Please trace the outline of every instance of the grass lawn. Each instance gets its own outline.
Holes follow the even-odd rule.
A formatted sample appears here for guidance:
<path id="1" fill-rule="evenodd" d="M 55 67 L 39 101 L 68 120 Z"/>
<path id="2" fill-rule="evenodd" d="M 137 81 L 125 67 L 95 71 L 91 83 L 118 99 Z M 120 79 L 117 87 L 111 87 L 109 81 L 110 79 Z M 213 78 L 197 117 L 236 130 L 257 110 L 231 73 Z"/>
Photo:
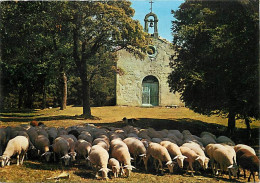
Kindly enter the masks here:
<path id="1" fill-rule="evenodd" d="M 82 114 L 82 107 L 76 107 L 68 106 L 67 109 L 62 111 L 56 108 L 41 110 L 23 110 L 25 111 L 11 110 L 0 112 L 0 126 L 16 126 L 22 124 L 28 124 L 33 120 L 40 121 L 49 126 L 62 126 L 66 127 L 79 124 L 92 123 L 98 126 L 110 126 L 121 127 L 127 125 L 122 120 L 123 117 L 138 119 L 134 125 L 143 128 L 153 127 L 157 130 L 168 129 L 190 130 L 192 134 L 198 135 L 203 131 L 209 131 L 218 136 L 225 135 L 225 131 L 227 126 L 227 119 L 216 116 L 212 116 L 210 117 L 194 113 L 194 112 L 184 107 L 178 108 L 173 108 L 157 107 L 151 108 L 116 106 L 102 107 L 95 107 L 91 108 L 93 117 L 95 115 L 95 120 L 84 119 L 79 116 Z M 37 161 L 26 160 L 23 166 L 17 166 L 14 164 L 8 167 L 0 168 L 0 182 L 55 182 L 54 179 L 48 180 L 47 178 L 59 175 L 63 171 L 70 173 L 70 178 L 65 180 L 61 180 L 61 182 L 105 182 L 100 180 L 96 180 L 93 173 L 90 169 L 86 169 L 84 165 L 77 165 L 69 167 L 62 167 L 61 165 L 52 163 L 48 164 Z M 172 175 L 167 173 L 163 176 L 152 173 L 146 173 L 142 170 L 137 170 L 128 178 L 109 179 L 108 182 L 225 182 L 229 181 L 227 176 L 216 178 L 212 177 L 209 172 L 205 175 L 195 175 L 195 177 L 191 177 L 186 174 L 181 175 L 176 173 Z M 252 140 L 248 143 L 256 149 L 259 155 L 259 132 L 260 120 L 251 122 L 252 132 Z M 237 128 L 235 134 L 232 138 L 236 143 L 245 143 L 245 129 L 246 127 L 243 120 L 237 120 L 236 125 Z M 239 178 L 241 179 L 232 180 L 235 182 L 246 182 L 247 179 Z"/>

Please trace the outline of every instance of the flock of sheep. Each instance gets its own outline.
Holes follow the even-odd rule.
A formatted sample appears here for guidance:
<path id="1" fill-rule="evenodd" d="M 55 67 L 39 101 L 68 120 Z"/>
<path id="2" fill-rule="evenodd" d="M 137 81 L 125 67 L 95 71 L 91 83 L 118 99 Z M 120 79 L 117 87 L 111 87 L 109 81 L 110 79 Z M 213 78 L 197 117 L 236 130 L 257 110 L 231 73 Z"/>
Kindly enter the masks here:
<path id="1" fill-rule="evenodd" d="M 239 177 L 239 166 L 244 170 L 244 176 L 246 176 L 245 170 L 250 170 L 249 182 L 252 174 L 254 182 L 255 178 L 254 173 L 259 171 L 259 160 L 253 148 L 243 144 L 235 144 L 231 139 L 225 136 L 221 136 L 217 137 L 213 134 L 208 132 L 201 132 L 200 137 L 191 134 L 188 130 L 181 131 L 165 129 L 157 132 L 154 128 L 142 129 L 128 125 L 122 128 L 109 127 L 101 128 L 88 124 L 81 126 L 72 126 L 67 128 L 61 127 L 47 127 L 43 124 L 32 124 L 30 125 L 23 125 L 15 127 L 10 127 L 0 128 L 0 160 L 3 167 L 10 164 L 11 157 L 16 155 L 17 159 L 17 165 L 22 164 L 27 153 L 29 159 L 34 157 L 36 151 L 37 157 L 48 162 L 52 161 L 56 162 L 59 161 L 66 166 L 82 160 L 86 161 L 86 166 L 93 168 L 98 179 L 100 172 L 103 179 L 107 179 L 109 170 L 112 172 L 113 177 L 124 176 L 128 177 L 134 168 L 143 168 L 147 171 L 155 170 L 163 174 L 166 167 L 170 173 L 180 170 L 190 170 L 192 177 L 194 171 L 203 171 L 207 169 L 211 169 L 213 175 L 219 175 L 219 169 L 222 174 L 228 172 L 230 178 L 232 176 Z"/>

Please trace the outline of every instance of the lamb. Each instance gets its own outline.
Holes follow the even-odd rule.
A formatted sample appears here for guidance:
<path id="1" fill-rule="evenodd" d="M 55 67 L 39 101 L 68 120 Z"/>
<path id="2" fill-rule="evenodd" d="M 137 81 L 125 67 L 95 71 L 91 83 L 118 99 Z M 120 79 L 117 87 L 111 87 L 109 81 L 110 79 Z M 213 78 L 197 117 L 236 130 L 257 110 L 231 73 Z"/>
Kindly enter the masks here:
<path id="1" fill-rule="evenodd" d="M 134 162 L 136 167 L 136 161 L 138 156 L 142 157 L 143 160 L 143 162 L 146 156 L 146 149 L 143 143 L 139 140 L 135 138 L 131 137 L 124 139 L 123 141 L 127 146 L 129 150 L 130 154 L 132 154 L 134 158 Z"/>
<path id="2" fill-rule="evenodd" d="M 181 168 L 183 168 L 183 162 L 185 158 L 188 158 L 185 156 L 183 156 L 180 150 L 180 147 L 177 145 L 168 141 L 162 141 L 160 144 L 165 147 L 168 151 L 170 155 L 173 160 L 177 159 L 178 166 Z"/>
<path id="3" fill-rule="evenodd" d="M 29 141 L 26 137 L 22 136 L 16 136 L 16 137 L 10 140 L 9 141 L 5 150 L 3 154 L 0 158 L 2 161 L 2 167 L 4 167 L 6 165 L 10 165 L 10 160 L 11 156 L 16 155 L 17 155 L 17 165 L 23 164 L 23 161 L 26 153 L 29 147 Z"/>
<path id="4" fill-rule="evenodd" d="M 78 155 L 78 157 L 84 157 L 82 158 L 87 159 L 88 156 L 92 146 L 90 143 L 82 139 L 81 139 L 77 141 L 76 144 L 75 149 Z"/>
<path id="5" fill-rule="evenodd" d="M 251 147 L 247 145 L 243 144 L 238 144 L 234 146 L 234 148 L 235 152 L 236 152 L 241 149 L 245 149 L 249 150 L 252 154 L 256 155 L 256 154 L 255 150 Z"/>
<path id="6" fill-rule="evenodd" d="M 127 146 L 124 142 L 117 139 L 111 141 L 111 149 L 112 147 L 111 156 L 116 159 L 117 159 L 126 171 L 126 176 L 129 177 L 131 172 L 134 167 L 131 164 L 131 159 L 129 151 Z M 118 143 L 113 143 L 116 141 Z"/>
<path id="7" fill-rule="evenodd" d="M 189 164 L 188 168 L 192 171 L 191 174 L 193 177 L 194 175 L 193 170 L 193 166 L 192 166 L 194 162 L 198 160 L 199 155 L 194 151 L 188 147 L 181 146 L 180 149 L 180 150 L 182 154 L 183 155 L 187 157 L 185 160 L 185 161 L 189 163 Z M 187 168 L 187 172 L 188 170 Z"/>
<path id="8" fill-rule="evenodd" d="M 3 151 L 4 148 L 7 142 L 7 139 L 5 130 L 6 129 L 0 128 L 0 157 L 2 155 Z"/>
<path id="9" fill-rule="evenodd" d="M 114 174 L 114 178 L 117 178 L 119 174 L 120 170 L 120 166 L 119 161 L 114 158 L 110 158 L 108 164 L 111 169 L 113 174 Z"/>
<path id="10" fill-rule="evenodd" d="M 54 157 L 54 161 L 56 161 L 56 155 L 61 158 L 64 162 L 65 166 L 69 165 L 70 159 L 71 158 L 68 153 L 70 148 L 69 143 L 68 141 L 61 137 L 57 137 L 54 141 L 53 146 Z"/>
<path id="11" fill-rule="evenodd" d="M 171 174 L 172 172 L 173 174 L 173 163 L 169 154 L 166 148 L 161 145 L 160 144 L 151 142 L 148 147 L 147 151 L 147 155 L 145 159 L 145 167 L 146 171 L 148 170 L 147 167 L 147 162 L 150 156 L 152 156 L 154 159 L 159 161 L 159 164 L 158 168 L 155 167 L 157 172 L 158 172 L 159 168 L 160 165 L 161 169 L 161 173 L 163 174 L 163 166 L 162 162 L 166 162 L 166 164 Z"/>
<path id="12" fill-rule="evenodd" d="M 248 178 L 248 182 L 250 182 L 251 174 L 253 177 L 254 183 L 255 181 L 255 177 L 254 172 L 258 172 L 259 170 L 259 166 L 260 162 L 258 157 L 249 150 L 247 149 L 241 149 L 237 151 L 237 164 L 243 168 L 244 172 L 244 178 L 246 178 L 245 169 L 249 170 L 250 172 L 250 174 Z M 238 177 L 239 179 L 240 172 L 239 170 L 238 173 Z"/>
<path id="13" fill-rule="evenodd" d="M 98 145 L 93 145 L 89 154 L 88 158 L 93 165 L 95 166 L 96 172 L 96 178 L 98 178 L 98 173 L 100 170 L 102 173 L 102 177 L 103 179 L 107 179 L 108 178 L 107 175 L 110 170 L 107 168 L 109 156 L 108 152 L 102 147 Z M 99 171 L 98 170 L 98 168 L 100 168 Z"/>
<path id="14" fill-rule="evenodd" d="M 235 143 L 229 138 L 225 136 L 219 136 L 216 140 L 217 143 L 223 143 L 228 145 L 235 146 Z"/>
<path id="15" fill-rule="evenodd" d="M 50 161 L 50 159 L 52 152 L 50 152 L 49 145 L 50 147 L 50 142 L 48 138 L 43 135 L 38 135 L 36 139 L 35 140 L 35 147 L 38 149 L 39 153 L 44 153 L 40 156 L 44 156 L 47 163 L 48 162 Z"/>
<path id="16" fill-rule="evenodd" d="M 193 150 L 193 151 L 199 155 L 199 157 L 197 159 L 199 162 L 201 166 L 201 168 L 202 166 L 204 170 L 208 168 L 208 166 L 209 158 L 207 158 L 203 150 L 200 145 L 194 142 L 188 142 L 190 143 L 186 143 L 181 146 L 186 147 L 188 147 Z"/>
<path id="17" fill-rule="evenodd" d="M 231 173 L 233 176 L 237 176 L 237 173 L 238 167 L 236 163 L 235 157 L 233 153 L 231 153 L 230 149 L 224 146 L 224 149 L 223 146 L 219 148 L 216 148 L 213 152 L 212 157 L 213 155 L 213 160 L 217 162 L 220 166 L 221 171 L 223 172 L 227 170 L 228 168 L 229 175 L 230 180 L 231 178 Z"/>

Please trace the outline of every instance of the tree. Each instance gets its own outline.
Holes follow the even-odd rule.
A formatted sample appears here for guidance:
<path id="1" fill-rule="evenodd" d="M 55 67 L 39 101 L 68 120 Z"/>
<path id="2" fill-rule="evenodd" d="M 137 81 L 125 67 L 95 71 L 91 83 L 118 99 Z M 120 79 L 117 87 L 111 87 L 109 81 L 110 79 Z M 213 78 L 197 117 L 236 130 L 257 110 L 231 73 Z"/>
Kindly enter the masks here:
<path id="1" fill-rule="evenodd" d="M 83 115 L 86 119 L 91 117 L 90 102 L 90 85 L 95 75 L 99 74 L 106 64 L 103 63 L 110 59 L 98 59 L 97 57 L 115 52 L 119 49 L 123 49 L 124 48 L 130 51 L 140 53 L 138 50 L 144 49 L 145 35 L 139 22 L 132 19 L 134 11 L 130 6 L 131 3 L 127 1 L 106 1 L 102 2 L 69 2 L 69 6 L 72 18 L 73 26 L 72 30 L 73 38 L 73 56 L 79 72 L 82 84 L 83 102 Z"/>
<path id="2" fill-rule="evenodd" d="M 250 128 L 249 122 L 250 118 L 259 118 L 259 111 L 258 100 L 259 102 L 258 83 L 259 76 L 258 69 L 258 6 L 257 1 L 187 1 L 183 3 L 177 11 L 171 11 L 176 19 L 173 23 L 172 29 L 174 37 L 173 41 L 177 54 L 173 56 L 171 66 L 173 70 L 169 77 L 169 84 L 171 91 L 181 93 L 182 99 L 188 107 L 196 112 L 208 115 L 217 114 L 228 114 L 228 132 L 232 134 L 235 128 L 235 121 L 237 117 L 245 119 L 249 130 Z"/>

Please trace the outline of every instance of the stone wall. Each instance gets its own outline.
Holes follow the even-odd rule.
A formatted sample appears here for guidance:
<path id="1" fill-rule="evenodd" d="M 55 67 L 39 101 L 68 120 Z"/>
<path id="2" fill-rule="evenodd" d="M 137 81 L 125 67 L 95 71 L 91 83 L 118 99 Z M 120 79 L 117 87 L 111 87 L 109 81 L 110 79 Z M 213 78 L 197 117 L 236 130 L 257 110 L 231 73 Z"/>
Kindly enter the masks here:
<path id="1" fill-rule="evenodd" d="M 159 82 L 159 106 L 169 106 L 176 105 L 181 106 L 183 105 L 178 94 L 174 94 L 169 92 L 169 87 L 167 82 L 169 73 L 171 72 L 171 68 L 169 66 L 169 60 L 170 56 L 174 53 L 170 46 L 170 43 L 163 40 L 158 39 L 154 39 L 153 44 L 157 50 L 157 54 L 155 58 L 152 58 L 147 55 L 144 60 L 137 58 L 130 53 L 124 50 L 119 51 L 118 55 L 119 59 L 117 63 L 117 67 L 123 71 L 122 75 L 117 74 L 116 89 L 116 97 L 117 105 L 138 106 L 142 106 L 142 82 L 145 77 L 149 75 L 155 76 Z"/>

